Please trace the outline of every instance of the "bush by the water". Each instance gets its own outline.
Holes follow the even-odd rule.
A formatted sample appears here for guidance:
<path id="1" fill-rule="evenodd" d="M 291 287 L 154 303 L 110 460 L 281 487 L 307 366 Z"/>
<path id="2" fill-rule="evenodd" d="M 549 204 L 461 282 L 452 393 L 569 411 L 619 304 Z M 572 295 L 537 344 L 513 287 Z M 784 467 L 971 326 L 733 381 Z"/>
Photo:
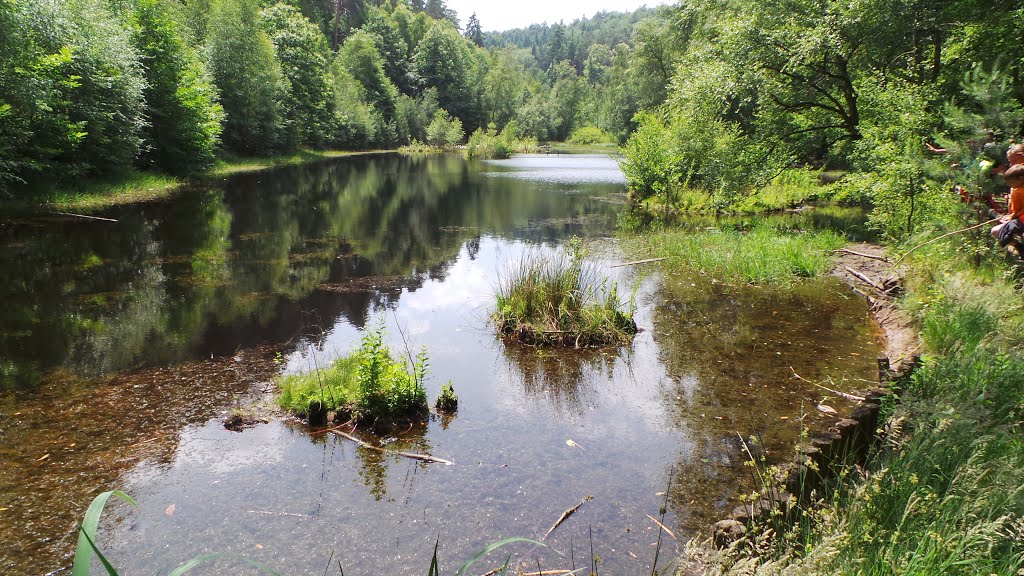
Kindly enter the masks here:
<path id="1" fill-rule="evenodd" d="M 827 251 L 840 249 L 847 241 L 839 234 L 832 231 L 808 232 L 786 232 L 766 226 L 758 226 L 748 231 L 728 230 L 695 231 L 680 229 L 671 229 L 648 233 L 631 240 L 631 248 L 639 258 L 665 257 L 669 259 L 664 265 L 670 269 L 692 270 L 719 281 L 772 285 L 789 285 L 799 278 L 815 277 L 827 271 L 832 261 Z"/>
<path id="2" fill-rule="evenodd" d="M 580 145 L 607 144 L 611 144 L 616 141 L 610 134 L 599 128 L 592 126 L 585 126 L 575 130 L 568 140 L 569 143 Z"/>
<path id="3" fill-rule="evenodd" d="M 364 332 L 360 348 L 353 354 L 334 361 L 330 366 L 307 373 L 278 378 L 277 384 L 281 392 L 278 400 L 279 406 L 301 415 L 307 414 L 312 403 L 319 402 L 323 409 L 350 413 L 357 420 L 387 419 L 418 416 L 427 413 L 426 394 L 423 385 L 428 369 L 428 358 L 425 348 L 418 354 L 411 367 L 407 361 L 396 361 L 383 341 L 386 333 L 382 325 Z"/>
<path id="4" fill-rule="evenodd" d="M 593 266 L 584 262 L 584 248 L 580 238 L 573 238 L 562 254 L 549 256 L 534 252 L 525 255 L 511 266 L 499 283 L 494 319 L 501 333 L 525 343 L 543 345 L 590 346 L 627 342 L 638 329 L 633 319 L 636 304 L 631 300 L 625 304 L 620 301 L 617 283 L 604 279 Z"/>
<path id="5" fill-rule="evenodd" d="M 468 155 L 472 158 L 495 159 L 503 159 L 508 158 L 514 153 L 536 152 L 540 147 L 536 138 L 522 137 L 517 123 L 512 119 L 499 134 L 493 124 L 486 129 L 480 128 L 471 135 L 468 142 Z"/>

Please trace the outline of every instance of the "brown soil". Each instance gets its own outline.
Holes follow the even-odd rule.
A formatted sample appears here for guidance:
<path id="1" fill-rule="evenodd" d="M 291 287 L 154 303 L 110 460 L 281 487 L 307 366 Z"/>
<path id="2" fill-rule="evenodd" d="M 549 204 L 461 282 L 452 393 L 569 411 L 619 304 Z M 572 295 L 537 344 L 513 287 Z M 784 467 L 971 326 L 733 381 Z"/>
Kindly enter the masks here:
<path id="1" fill-rule="evenodd" d="M 897 306 L 894 300 L 902 290 L 903 267 L 894 267 L 885 247 L 868 243 L 849 244 L 843 251 L 836 252 L 835 266 L 831 274 L 842 280 L 868 301 L 872 315 L 880 327 L 879 340 L 893 370 L 899 371 L 912 362 L 914 357 L 919 351 L 921 344 L 911 316 Z M 859 278 L 853 272 L 858 273 L 865 278 Z M 863 255 L 870 255 L 877 258 L 870 258 Z"/>

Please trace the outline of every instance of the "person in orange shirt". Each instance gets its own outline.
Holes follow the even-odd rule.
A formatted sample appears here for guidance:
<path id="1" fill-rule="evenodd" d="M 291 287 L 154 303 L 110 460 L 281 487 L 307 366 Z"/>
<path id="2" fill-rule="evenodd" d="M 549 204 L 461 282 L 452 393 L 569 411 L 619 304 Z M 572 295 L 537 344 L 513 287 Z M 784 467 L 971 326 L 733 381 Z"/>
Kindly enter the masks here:
<path id="1" fill-rule="evenodd" d="M 991 232 L 998 240 L 1001 247 L 1007 247 L 1009 251 L 1019 256 L 1020 247 L 1018 239 L 1024 232 L 1024 223 L 1020 220 L 1024 210 L 1024 164 L 1014 164 L 1003 173 L 1003 178 L 1011 188 L 1008 209 L 1008 213 L 1001 218 L 1001 223 L 992 228 Z"/>

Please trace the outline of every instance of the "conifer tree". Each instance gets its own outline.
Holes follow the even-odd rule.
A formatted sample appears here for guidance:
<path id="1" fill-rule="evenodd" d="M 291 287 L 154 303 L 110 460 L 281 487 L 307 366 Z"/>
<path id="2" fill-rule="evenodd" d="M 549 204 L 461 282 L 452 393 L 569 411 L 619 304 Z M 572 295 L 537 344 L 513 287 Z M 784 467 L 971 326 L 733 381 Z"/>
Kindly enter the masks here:
<path id="1" fill-rule="evenodd" d="M 466 27 L 465 36 L 473 42 L 476 46 L 481 47 L 483 46 L 483 34 L 480 22 L 477 18 L 475 11 L 469 18 Z"/>

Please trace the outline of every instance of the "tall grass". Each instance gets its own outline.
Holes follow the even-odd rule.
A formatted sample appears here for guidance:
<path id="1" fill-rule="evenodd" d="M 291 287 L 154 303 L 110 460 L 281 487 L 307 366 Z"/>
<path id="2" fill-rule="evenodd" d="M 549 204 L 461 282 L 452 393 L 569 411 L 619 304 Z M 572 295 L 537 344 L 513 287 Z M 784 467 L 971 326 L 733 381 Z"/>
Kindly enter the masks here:
<path id="1" fill-rule="evenodd" d="M 638 330 L 632 318 L 636 305 L 631 298 L 629 303 L 621 303 L 617 284 L 602 277 L 595 267 L 585 262 L 582 241 L 573 237 L 562 254 L 546 255 L 536 252 L 528 253 L 510 267 L 500 280 L 496 296 L 497 306 L 494 319 L 501 333 L 525 343 L 543 345 L 595 346 L 627 342 Z"/>
<path id="2" fill-rule="evenodd" d="M 278 398 L 279 406 L 300 415 L 306 415 L 313 404 L 318 402 L 323 409 L 347 413 L 357 420 L 368 421 L 421 415 L 427 413 L 427 401 L 423 383 L 427 375 L 429 362 L 425 348 L 412 360 L 397 361 L 384 343 L 386 332 L 382 324 L 364 332 L 359 349 L 352 354 L 338 359 L 325 368 L 301 374 L 280 377 L 276 382 L 281 392 Z"/>
<path id="3" fill-rule="evenodd" d="M 678 229 L 663 229 L 632 238 L 626 242 L 627 248 L 638 257 L 647 258 L 665 257 L 669 260 L 663 264 L 668 270 L 678 272 L 695 272 L 719 281 L 781 286 L 789 285 L 800 278 L 816 277 L 827 271 L 831 265 L 830 251 L 842 247 L 846 242 L 842 236 L 832 231 L 812 232 L 784 232 L 765 226 L 758 226 L 748 231 L 726 230 L 719 229 L 698 231 Z"/>
<path id="4" fill-rule="evenodd" d="M 946 263 L 929 258 L 916 263 L 919 277 L 932 277 L 932 283 L 915 285 L 908 296 L 919 311 L 927 352 L 922 367 L 911 377 L 883 428 L 883 443 L 868 466 L 839 487 L 828 506 L 816 513 L 812 526 L 797 539 L 783 540 L 779 546 L 756 548 L 754 554 L 740 546 L 709 558 L 713 574 L 818 574 L 1011 575 L 1024 573 L 1024 387 L 1024 351 L 1019 347 L 1020 291 L 1003 281 L 962 269 L 955 274 Z M 1011 303 L 991 298 L 995 294 L 1012 297 Z"/>

